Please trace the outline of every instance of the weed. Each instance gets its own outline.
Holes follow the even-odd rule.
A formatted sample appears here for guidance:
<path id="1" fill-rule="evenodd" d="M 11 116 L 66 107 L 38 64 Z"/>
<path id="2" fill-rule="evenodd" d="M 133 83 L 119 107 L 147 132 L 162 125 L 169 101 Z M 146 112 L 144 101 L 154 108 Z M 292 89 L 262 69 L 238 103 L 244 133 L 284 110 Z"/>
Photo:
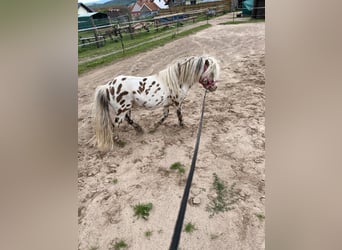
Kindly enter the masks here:
<path id="1" fill-rule="evenodd" d="M 118 179 L 116 178 L 115 177 L 112 181 L 113 184 L 117 184 L 118 183 Z"/>
<path id="2" fill-rule="evenodd" d="M 229 189 L 225 186 L 224 182 L 218 177 L 216 173 L 213 174 L 214 179 L 213 183 L 213 187 L 216 193 L 216 197 L 211 200 L 207 207 L 207 211 L 211 212 L 210 218 L 211 217 L 215 214 L 222 212 L 228 211 L 234 209 L 233 205 L 239 200 L 240 196 L 240 190 L 235 189 L 236 182 L 232 184 Z"/>
<path id="3" fill-rule="evenodd" d="M 185 169 L 184 165 L 179 162 L 177 162 L 173 163 L 170 167 L 170 169 L 175 170 L 177 170 L 179 175 L 181 175 L 185 173 Z"/>
<path id="4" fill-rule="evenodd" d="M 115 242 L 114 246 L 114 250 L 120 250 L 122 248 L 126 248 L 128 246 L 126 242 L 122 240 L 118 241 L 120 242 Z"/>
<path id="5" fill-rule="evenodd" d="M 198 230 L 197 229 L 194 224 L 193 224 L 190 222 L 186 224 L 184 228 L 184 231 L 188 233 L 192 233 L 194 230 Z"/>
<path id="6" fill-rule="evenodd" d="M 150 238 L 152 235 L 152 231 L 149 230 L 145 232 L 144 235 L 148 238 Z"/>
<path id="7" fill-rule="evenodd" d="M 260 213 L 257 213 L 255 214 L 257 218 L 261 221 L 265 219 L 265 216 L 264 215 Z"/>
<path id="8" fill-rule="evenodd" d="M 152 203 L 146 203 L 144 204 L 138 204 L 133 207 L 134 212 L 134 216 L 137 216 L 139 218 L 141 217 L 146 220 L 148 219 L 149 213 L 153 206 Z"/>
<path id="9" fill-rule="evenodd" d="M 126 145 L 126 142 L 122 140 L 117 140 L 116 142 L 118 146 L 122 148 L 123 147 Z"/>
<path id="10" fill-rule="evenodd" d="M 98 250 L 99 248 L 100 247 L 93 246 L 88 249 L 90 250 Z"/>

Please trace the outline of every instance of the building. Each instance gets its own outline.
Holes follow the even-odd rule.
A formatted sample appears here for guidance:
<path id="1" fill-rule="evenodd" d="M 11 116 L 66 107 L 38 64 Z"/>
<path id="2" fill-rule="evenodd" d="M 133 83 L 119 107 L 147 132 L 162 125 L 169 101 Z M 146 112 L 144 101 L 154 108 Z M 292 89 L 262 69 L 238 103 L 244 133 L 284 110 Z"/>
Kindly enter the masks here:
<path id="1" fill-rule="evenodd" d="M 81 15 L 94 12 L 94 10 L 93 10 L 82 3 L 78 3 L 78 15 Z"/>
<path id="2" fill-rule="evenodd" d="M 135 2 L 131 8 L 131 13 L 132 17 L 136 17 L 141 16 L 145 17 L 152 16 L 158 13 L 161 8 L 156 4 L 155 4 L 153 0 L 138 0 L 136 3 Z"/>

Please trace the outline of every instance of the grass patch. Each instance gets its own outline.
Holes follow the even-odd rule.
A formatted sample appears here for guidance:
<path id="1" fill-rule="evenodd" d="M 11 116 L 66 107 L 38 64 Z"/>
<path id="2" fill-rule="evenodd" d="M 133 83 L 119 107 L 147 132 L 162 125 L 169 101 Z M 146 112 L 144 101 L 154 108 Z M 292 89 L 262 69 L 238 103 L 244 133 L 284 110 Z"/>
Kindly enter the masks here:
<path id="1" fill-rule="evenodd" d="M 266 218 L 265 217 L 264 215 L 260 213 L 257 213 L 255 214 L 257 218 L 261 221 L 262 221 Z"/>
<path id="2" fill-rule="evenodd" d="M 151 237 L 153 232 L 149 230 L 144 233 L 145 237 L 150 238 Z"/>
<path id="3" fill-rule="evenodd" d="M 172 33 L 166 37 L 146 43 L 136 47 L 130 49 L 128 48 L 125 51 L 125 53 L 120 52 L 103 57 L 98 59 L 94 59 L 93 61 L 83 63 L 79 63 L 78 68 L 78 73 L 81 74 L 85 72 L 95 68 L 99 66 L 107 65 L 113 62 L 113 61 L 132 56 L 142 52 L 144 52 L 156 47 L 165 45 L 167 43 L 176 39 L 195 33 L 199 31 L 210 27 L 210 24 L 206 24 L 181 32 L 179 32 L 176 36 Z M 107 53 L 109 51 L 103 50 L 97 53 L 92 55 L 99 55 Z M 133 44 L 129 44 L 125 42 L 125 48 L 130 46 Z M 147 41 L 149 37 L 145 36 L 143 41 Z M 79 59 L 85 57 L 85 55 L 79 55 Z M 119 41 L 117 44 L 121 48 L 121 44 Z M 111 48 L 111 52 L 116 49 Z M 135 44 L 138 43 L 134 40 Z M 93 50 L 99 50 L 98 48 Z"/>
<path id="4" fill-rule="evenodd" d="M 207 211 L 211 213 L 210 217 L 220 212 L 223 212 L 231 210 L 235 207 L 232 206 L 239 200 L 240 196 L 240 190 L 235 189 L 235 187 L 236 183 L 234 183 L 228 188 L 224 183 L 217 175 L 215 172 L 213 175 L 214 180 L 213 183 L 213 189 L 214 189 L 216 193 L 216 197 L 211 200 L 207 207 Z"/>
<path id="5" fill-rule="evenodd" d="M 179 162 L 177 162 L 173 163 L 170 167 L 170 169 L 175 170 L 177 170 L 178 174 L 181 175 L 185 173 L 185 166 Z"/>
<path id="6" fill-rule="evenodd" d="M 99 248 L 100 247 L 93 246 L 88 249 L 90 250 L 98 250 Z"/>
<path id="7" fill-rule="evenodd" d="M 115 177 L 112 181 L 113 184 L 117 184 L 118 183 L 118 179 L 116 178 Z"/>
<path id="8" fill-rule="evenodd" d="M 122 140 L 118 140 L 114 142 L 120 147 L 122 148 L 128 143 Z"/>
<path id="9" fill-rule="evenodd" d="M 193 224 L 190 222 L 186 224 L 184 228 L 184 231 L 187 233 L 191 233 L 196 230 L 197 230 L 197 229 L 194 224 Z"/>
<path id="10" fill-rule="evenodd" d="M 149 213 L 153 206 L 152 203 L 147 203 L 143 204 L 138 204 L 134 206 L 133 207 L 134 212 L 134 216 L 137 216 L 139 218 L 141 217 L 146 220 L 148 219 Z"/>
<path id="11" fill-rule="evenodd" d="M 119 250 L 123 248 L 127 248 L 128 246 L 126 242 L 122 240 L 118 241 L 120 242 L 115 242 L 114 247 L 113 245 L 114 249 L 115 250 Z"/>
<path id="12" fill-rule="evenodd" d="M 265 22 L 265 19 L 260 19 L 248 18 L 250 19 L 240 20 L 229 21 L 222 23 L 219 24 L 221 25 L 231 25 L 245 23 L 254 23 Z"/>

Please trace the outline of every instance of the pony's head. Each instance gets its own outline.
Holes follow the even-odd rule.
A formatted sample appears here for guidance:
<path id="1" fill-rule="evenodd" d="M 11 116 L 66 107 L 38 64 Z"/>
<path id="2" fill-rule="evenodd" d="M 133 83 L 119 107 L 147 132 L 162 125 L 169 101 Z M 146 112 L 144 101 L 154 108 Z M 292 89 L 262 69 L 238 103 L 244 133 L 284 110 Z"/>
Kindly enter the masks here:
<path id="1" fill-rule="evenodd" d="M 202 63 L 204 61 L 202 69 L 202 73 L 199 79 L 199 82 L 204 88 L 209 90 L 210 91 L 215 91 L 217 88 L 216 82 L 217 82 L 219 75 L 219 66 L 216 60 L 212 57 L 203 57 Z"/>
<path id="2" fill-rule="evenodd" d="M 186 83 L 190 87 L 197 82 L 201 83 L 204 88 L 210 90 L 208 91 L 213 91 L 217 89 L 216 83 L 219 77 L 219 66 L 217 62 L 213 57 L 207 56 L 192 56 L 180 59 L 179 59 L 168 67 L 168 68 L 160 72 L 159 71 L 159 76 L 163 79 L 169 88 L 173 89 L 178 91 L 181 85 L 186 85 Z"/>

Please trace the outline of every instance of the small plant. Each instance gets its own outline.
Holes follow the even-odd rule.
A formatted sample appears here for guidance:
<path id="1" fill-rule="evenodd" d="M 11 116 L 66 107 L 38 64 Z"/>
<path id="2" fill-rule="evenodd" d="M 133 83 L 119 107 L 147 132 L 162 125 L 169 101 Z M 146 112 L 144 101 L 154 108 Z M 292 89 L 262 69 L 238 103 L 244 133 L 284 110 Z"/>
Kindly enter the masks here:
<path id="1" fill-rule="evenodd" d="M 145 232 L 144 235 L 148 238 L 150 238 L 152 235 L 152 231 L 149 230 Z"/>
<path id="2" fill-rule="evenodd" d="M 116 178 L 115 177 L 112 181 L 113 184 L 117 184 L 118 183 L 118 179 Z"/>
<path id="3" fill-rule="evenodd" d="M 149 213 L 153 206 L 152 203 L 146 203 L 144 204 L 138 204 L 133 207 L 134 212 L 134 216 L 137 216 L 139 218 L 141 217 L 146 220 L 148 219 Z"/>
<path id="4" fill-rule="evenodd" d="M 257 213 L 255 214 L 257 218 L 261 221 L 265 219 L 265 216 L 264 215 L 260 213 Z"/>
<path id="5" fill-rule="evenodd" d="M 90 250 L 98 250 L 99 248 L 100 247 L 93 246 L 88 249 Z"/>
<path id="6" fill-rule="evenodd" d="M 197 229 L 194 224 L 193 224 L 190 222 L 186 224 L 184 228 L 184 231 L 188 233 L 192 233 L 193 231 Z"/>
<path id="7" fill-rule="evenodd" d="M 177 170 L 180 175 L 184 174 L 185 173 L 185 169 L 184 165 L 179 162 L 177 162 L 173 163 L 170 167 L 170 169 L 175 170 Z"/>
<path id="8" fill-rule="evenodd" d="M 123 147 L 126 145 L 126 142 L 122 140 L 117 140 L 116 143 L 118 146 L 122 148 Z"/>
<path id="9" fill-rule="evenodd" d="M 231 206 L 236 203 L 239 200 L 240 196 L 240 190 L 236 190 L 235 187 L 236 183 L 232 184 L 229 189 L 225 186 L 224 182 L 218 177 L 216 173 L 214 173 L 213 176 L 214 178 L 213 187 L 216 193 L 216 198 L 212 199 L 208 205 L 207 207 L 207 211 L 211 212 L 210 218 L 211 217 L 217 213 L 231 210 L 235 207 Z"/>
<path id="10" fill-rule="evenodd" d="M 122 248 L 126 248 L 128 246 L 126 242 L 122 240 L 118 241 L 120 242 L 115 242 L 114 246 L 114 250 L 120 250 Z"/>

